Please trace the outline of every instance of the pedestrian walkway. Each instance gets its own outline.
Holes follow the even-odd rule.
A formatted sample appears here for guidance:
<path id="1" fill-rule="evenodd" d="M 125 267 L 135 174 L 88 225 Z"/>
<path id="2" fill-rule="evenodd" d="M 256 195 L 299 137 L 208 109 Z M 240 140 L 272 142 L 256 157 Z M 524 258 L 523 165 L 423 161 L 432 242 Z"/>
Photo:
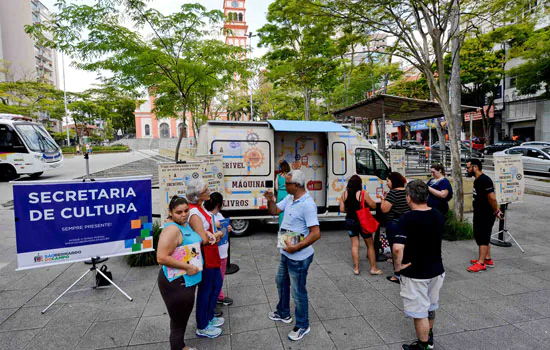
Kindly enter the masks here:
<path id="1" fill-rule="evenodd" d="M 404 319 L 398 285 L 386 281 L 385 276 L 369 276 L 365 248 L 361 248 L 361 275 L 354 277 L 349 253 L 349 237 L 337 224 L 322 226 L 322 239 L 315 244 L 316 253 L 308 278 L 311 331 L 301 342 L 291 342 L 286 338 L 293 325 L 272 322 L 267 316 L 277 303 L 277 291 L 274 279 L 279 259 L 274 232 L 257 232 L 246 238 L 234 238 L 231 242 L 232 262 L 240 266 L 240 272 L 226 277 L 225 290 L 235 303 L 223 309 L 226 322 L 223 335 L 217 339 L 197 339 L 194 334 L 195 322 L 191 317 L 187 333 L 189 345 L 202 349 L 362 349 L 381 350 L 400 349 L 400 344 L 412 341 L 415 336 L 412 320 Z M 4 224 L 0 230 L 0 346 L 1 350 L 24 349 L 168 349 L 169 320 L 156 283 L 158 267 L 129 268 L 122 258 L 111 258 L 107 263 L 117 283 L 135 299 L 129 303 L 114 287 L 91 291 L 92 276 L 78 285 L 43 315 L 39 312 L 89 267 L 81 263 L 15 272 L 15 237 L 12 211 L 0 208 L 0 219 Z M 511 205 L 508 213 L 510 229 L 526 251 L 523 255 L 518 248 L 493 248 L 496 268 L 480 274 L 466 273 L 467 261 L 475 256 L 475 242 L 444 242 L 444 260 L 447 276 L 442 292 L 435 330 L 436 349 L 550 349 L 550 245 L 547 226 L 549 198 L 526 195 L 526 202 Z M 380 267 L 389 274 L 390 264 L 380 263 Z"/>

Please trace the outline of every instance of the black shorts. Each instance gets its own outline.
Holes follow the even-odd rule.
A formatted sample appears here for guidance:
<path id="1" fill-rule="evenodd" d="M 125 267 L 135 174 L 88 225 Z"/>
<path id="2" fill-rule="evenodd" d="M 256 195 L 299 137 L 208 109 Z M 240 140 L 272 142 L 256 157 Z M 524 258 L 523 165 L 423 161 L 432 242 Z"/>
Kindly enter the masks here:
<path id="1" fill-rule="evenodd" d="M 474 237 L 476 242 L 478 246 L 485 245 L 489 245 L 491 235 L 493 226 L 495 221 L 495 216 L 491 215 L 486 215 L 483 219 L 479 220 L 474 219 L 473 224 Z"/>
<path id="2" fill-rule="evenodd" d="M 345 227 L 348 232 L 349 237 L 355 237 L 360 235 L 363 239 L 367 239 L 373 236 L 373 234 L 366 234 L 362 232 L 362 229 L 358 221 L 353 219 L 346 219 L 345 222 Z"/>

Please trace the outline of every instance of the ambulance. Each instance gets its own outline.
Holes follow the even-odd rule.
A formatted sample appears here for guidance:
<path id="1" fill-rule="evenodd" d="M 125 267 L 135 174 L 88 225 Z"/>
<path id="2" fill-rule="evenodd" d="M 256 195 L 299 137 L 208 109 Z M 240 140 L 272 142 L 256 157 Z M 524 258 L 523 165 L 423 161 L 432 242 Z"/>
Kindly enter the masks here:
<path id="1" fill-rule="evenodd" d="M 31 118 L 23 116 L 10 114 L 0 114 L 0 178 L 5 181 L 13 180 L 21 175 L 28 175 L 32 178 L 38 178 L 43 172 L 59 168 L 63 165 L 63 156 L 60 148 L 42 125 L 37 123 L 32 122 Z"/>
<path id="2" fill-rule="evenodd" d="M 319 219 L 324 220 L 344 219 L 344 215 L 339 212 L 339 201 L 350 177 L 357 173 L 363 180 L 363 186 L 375 201 L 377 193 L 387 192 L 386 180 L 390 170 L 389 163 L 374 146 L 356 132 L 336 123 L 327 121 L 303 121 L 270 120 L 261 122 L 209 121 L 199 129 L 197 155 L 216 154 L 222 155 L 225 187 L 223 215 L 230 218 L 234 234 L 238 236 L 246 234 L 250 227 L 250 220 L 265 220 L 272 221 L 274 217 L 268 214 L 266 201 L 263 195 L 266 189 L 273 190 L 280 163 L 286 161 L 293 170 L 298 169 L 305 173 L 307 190 L 317 204 Z"/>

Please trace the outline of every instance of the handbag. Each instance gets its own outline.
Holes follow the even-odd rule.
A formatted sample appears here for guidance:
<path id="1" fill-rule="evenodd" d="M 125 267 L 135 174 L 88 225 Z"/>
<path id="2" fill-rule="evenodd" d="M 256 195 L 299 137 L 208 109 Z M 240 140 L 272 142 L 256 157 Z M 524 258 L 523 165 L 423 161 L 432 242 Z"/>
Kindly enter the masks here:
<path id="1" fill-rule="evenodd" d="M 372 234 L 377 231 L 379 226 L 379 222 L 371 215 L 370 208 L 365 208 L 364 201 L 364 191 L 361 191 L 360 201 L 361 203 L 360 209 L 356 212 L 363 234 Z"/>
<path id="2" fill-rule="evenodd" d="M 202 245 L 202 247 L 204 262 L 204 268 L 221 268 L 221 258 L 219 253 L 219 249 L 217 244 L 210 245 L 210 244 Z M 215 231 L 215 226 L 212 216 L 207 213 L 201 206 L 191 205 L 191 207 L 196 207 L 206 219 L 210 225 L 210 231 L 214 233 Z"/>
<path id="3" fill-rule="evenodd" d="M 100 274 L 98 272 L 96 275 L 96 287 L 108 286 L 111 283 Z M 108 269 L 106 265 L 101 265 L 103 266 L 99 270 L 108 277 L 111 281 L 113 280 L 112 273 L 113 272 L 108 271 Z"/>

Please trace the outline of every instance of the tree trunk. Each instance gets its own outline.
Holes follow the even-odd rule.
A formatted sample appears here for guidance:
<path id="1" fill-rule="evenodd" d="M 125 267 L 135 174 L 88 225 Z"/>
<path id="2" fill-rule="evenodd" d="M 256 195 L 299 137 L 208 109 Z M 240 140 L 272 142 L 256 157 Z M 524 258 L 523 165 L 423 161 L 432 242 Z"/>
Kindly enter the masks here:
<path id="1" fill-rule="evenodd" d="M 452 36 L 451 47 L 452 63 L 450 84 L 451 94 L 451 106 L 450 114 L 445 114 L 451 116 L 447 123 L 447 127 L 449 132 L 449 137 L 451 153 L 452 176 L 454 181 L 455 189 L 454 187 L 455 195 L 454 208 L 455 216 L 458 220 L 462 220 L 464 207 L 463 198 L 463 184 L 459 142 L 460 135 L 459 122 L 461 119 L 461 95 L 460 72 L 460 62 L 459 58 L 460 44 L 459 32 L 460 14 L 459 0 L 454 0 L 451 15 L 451 30 Z"/>
<path id="2" fill-rule="evenodd" d="M 181 144 L 183 137 L 183 132 L 179 132 L 178 142 L 177 143 L 175 153 L 175 162 L 177 163 L 179 159 L 179 152 Z M 186 123 L 186 107 L 184 107 L 183 110 L 183 124 L 185 127 Z"/>
<path id="3" fill-rule="evenodd" d="M 441 122 L 438 117 L 435 120 L 436 130 L 438 137 L 438 138 L 440 145 L 440 161 L 444 166 L 448 165 L 446 163 L 446 142 L 445 137 L 441 123 Z"/>
<path id="4" fill-rule="evenodd" d="M 309 88 L 305 86 L 304 91 L 304 113 L 305 111 L 304 118 L 305 120 L 309 121 L 311 116 L 310 115 L 310 107 L 311 93 Z"/>

